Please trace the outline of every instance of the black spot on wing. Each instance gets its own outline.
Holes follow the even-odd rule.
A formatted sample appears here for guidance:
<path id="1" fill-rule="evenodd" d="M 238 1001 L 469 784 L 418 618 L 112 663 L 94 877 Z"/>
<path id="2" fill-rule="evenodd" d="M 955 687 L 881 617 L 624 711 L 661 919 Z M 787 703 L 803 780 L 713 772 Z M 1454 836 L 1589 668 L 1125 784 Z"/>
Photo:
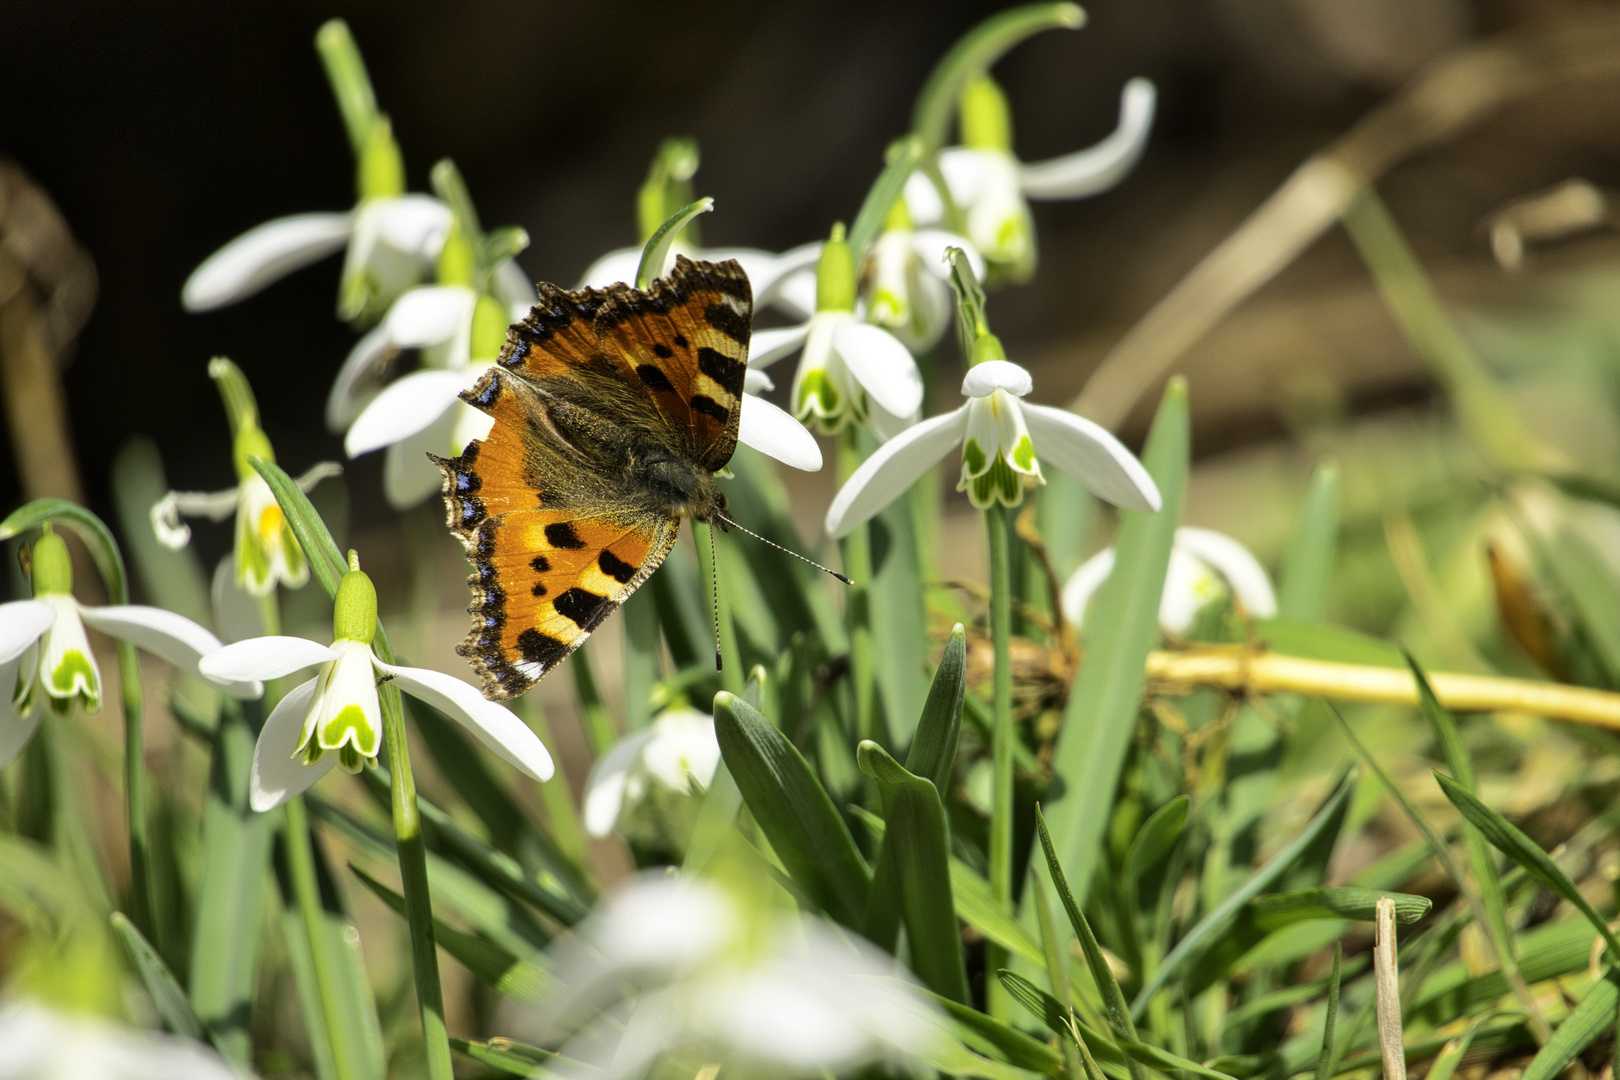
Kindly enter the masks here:
<path id="1" fill-rule="evenodd" d="M 567 643 L 543 633 L 536 629 L 530 628 L 522 632 L 518 637 L 516 642 L 519 653 L 525 661 L 538 664 L 544 669 L 550 668 L 567 656 L 570 650 Z"/>
<path id="2" fill-rule="evenodd" d="M 688 340 L 682 334 L 676 334 L 673 339 L 674 344 L 678 347 L 683 349 L 689 346 Z"/>
<path id="3" fill-rule="evenodd" d="M 606 616 L 611 607 L 610 599 L 576 587 L 567 590 L 554 599 L 553 606 L 556 611 L 572 621 L 583 630 L 590 630 L 600 623 Z"/>
<path id="4" fill-rule="evenodd" d="M 628 583 L 635 575 L 637 567 L 617 557 L 610 551 L 604 549 L 599 556 L 598 563 L 599 567 L 603 573 L 613 578 L 622 584 Z"/>
<path id="5" fill-rule="evenodd" d="M 674 387 L 664 372 L 656 366 L 651 364 L 641 364 L 636 369 L 636 373 L 647 388 L 656 392 L 674 392 Z"/>
<path id="6" fill-rule="evenodd" d="M 710 326 L 741 344 L 746 345 L 750 338 L 750 321 L 747 315 L 740 313 L 729 304 L 723 302 L 709 305 L 705 309 L 705 319 Z"/>
<path id="7" fill-rule="evenodd" d="M 674 355 L 673 351 L 669 346 L 660 342 L 653 345 L 653 351 L 655 355 L 662 359 L 670 359 Z"/>
<path id="8" fill-rule="evenodd" d="M 545 526 L 544 533 L 547 541 L 552 547 L 560 549 L 579 549 L 585 546 L 570 522 L 556 522 Z"/>
<path id="9" fill-rule="evenodd" d="M 711 378 L 733 396 L 740 396 L 743 390 L 746 372 L 746 365 L 711 348 L 702 347 L 698 348 L 698 365 L 701 372 Z"/>
<path id="10" fill-rule="evenodd" d="M 542 555 L 537 555 L 530 561 L 530 565 L 533 570 L 538 573 L 547 573 L 550 569 L 550 564 L 548 559 Z"/>
<path id="11" fill-rule="evenodd" d="M 690 399 L 689 404 L 692 410 L 723 423 L 727 422 L 729 418 L 729 411 L 707 395 L 697 395 Z"/>

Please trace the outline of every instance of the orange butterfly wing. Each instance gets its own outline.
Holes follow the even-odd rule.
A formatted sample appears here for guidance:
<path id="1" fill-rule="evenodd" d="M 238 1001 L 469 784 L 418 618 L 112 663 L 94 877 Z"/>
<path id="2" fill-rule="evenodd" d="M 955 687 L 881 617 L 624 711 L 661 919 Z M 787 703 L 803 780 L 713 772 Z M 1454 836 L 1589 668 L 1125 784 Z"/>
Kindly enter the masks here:
<path id="1" fill-rule="evenodd" d="M 472 564 L 473 628 L 457 651 L 471 660 L 492 700 L 519 695 L 556 667 L 655 570 L 675 544 L 680 517 L 650 510 L 627 475 L 619 475 L 577 446 L 580 431 L 607 443 L 630 437 L 648 439 L 710 472 L 724 465 L 735 448 L 751 306 L 751 289 L 737 264 L 699 264 L 681 258 L 674 273 L 643 292 L 624 287 L 568 292 L 541 284 L 540 301 L 523 322 L 513 327 L 498 366 L 462 398 L 494 419 L 489 437 L 473 442 L 459 458 L 440 459 L 450 527 L 462 541 Z"/>

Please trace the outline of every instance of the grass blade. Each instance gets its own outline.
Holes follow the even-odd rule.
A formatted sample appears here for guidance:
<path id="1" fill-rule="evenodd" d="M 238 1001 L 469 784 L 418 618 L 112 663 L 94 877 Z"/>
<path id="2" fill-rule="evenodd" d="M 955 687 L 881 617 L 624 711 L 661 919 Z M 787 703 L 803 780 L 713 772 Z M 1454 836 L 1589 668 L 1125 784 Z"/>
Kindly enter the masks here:
<path id="1" fill-rule="evenodd" d="M 1053 772 L 1067 783 L 1067 792 L 1051 804 L 1051 829 L 1057 855 L 1077 885 L 1081 900 L 1095 870 L 1113 795 L 1136 722 L 1144 681 L 1143 666 L 1159 634 L 1157 615 L 1175 529 L 1179 519 L 1188 468 L 1189 431 L 1185 381 L 1176 378 L 1166 392 L 1141 459 L 1158 486 L 1165 508 L 1157 514 L 1122 511 L 1113 571 L 1094 602 L 1091 614 L 1092 624 L 1109 628 L 1089 642 L 1085 663 L 1071 691 L 1055 752 Z"/>
<path id="2" fill-rule="evenodd" d="M 1520 1080 L 1551 1080 L 1560 1075 L 1571 1062 L 1615 1022 L 1616 1010 L 1620 1003 L 1620 967 L 1612 966 L 1586 992 L 1578 1004 L 1567 1016 L 1526 1068 Z"/>
<path id="3" fill-rule="evenodd" d="M 803 756 L 766 718 L 734 694 L 720 692 L 714 699 L 715 732 L 726 764 L 747 805 L 791 876 L 814 902 L 841 924 L 857 930 L 864 914 L 871 875 L 847 827 Z"/>
<path id="4" fill-rule="evenodd" d="M 114 912 L 111 917 L 112 927 L 167 1026 L 176 1033 L 200 1041 L 208 1038 L 206 1030 L 189 1003 L 184 992 L 157 952 L 128 918 L 122 912 Z"/>
<path id="5" fill-rule="evenodd" d="M 1284 558 L 1278 588 L 1278 617 L 1307 624 L 1322 618 L 1331 582 L 1339 533 L 1338 466 L 1334 461 L 1324 461 L 1317 466 L 1307 490 L 1300 521 Z"/>
<path id="6" fill-rule="evenodd" d="M 965 686 L 966 660 L 965 629 L 959 622 L 953 628 L 928 693 L 905 763 L 907 771 L 932 782 L 937 792 L 949 792 L 962 714 Z"/>
<path id="7" fill-rule="evenodd" d="M 1342 967 L 1342 941 L 1336 941 L 1328 991 L 1328 995 L 1322 1040 L 1322 1047 L 1315 1074 L 1315 1080 L 1329 1080 L 1333 1074 L 1335 1038 L 1335 1032 L 1340 999 Z"/>

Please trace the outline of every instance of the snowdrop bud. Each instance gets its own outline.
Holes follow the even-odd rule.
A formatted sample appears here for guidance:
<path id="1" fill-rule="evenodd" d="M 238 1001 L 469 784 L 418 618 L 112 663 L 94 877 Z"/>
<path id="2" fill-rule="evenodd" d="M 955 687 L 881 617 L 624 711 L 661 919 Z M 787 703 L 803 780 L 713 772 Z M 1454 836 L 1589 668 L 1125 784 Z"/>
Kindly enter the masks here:
<path id="1" fill-rule="evenodd" d="M 243 482 L 258 478 L 258 474 L 251 464 L 251 458 L 258 457 L 270 462 L 275 462 L 275 456 L 268 438 L 260 428 L 253 424 L 243 426 L 237 433 L 233 443 L 233 460 L 239 480 Z"/>
<path id="2" fill-rule="evenodd" d="M 471 243 L 458 218 L 452 218 L 451 229 L 439 254 L 436 266 L 436 277 L 439 284 L 469 286 L 473 283 L 476 264 L 476 257 Z"/>
<path id="3" fill-rule="evenodd" d="M 816 270 L 818 311 L 854 311 L 856 296 L 856 269 L 852 252 L 845 236 L 845 226 L 837 222 L 833 227 L 829 239 L 823 244 Z"/>
<path id="4" fill-rule="evenodd" d="M 981 73 L 968 81 L 964 87 L 960 103 L 960 119 L 963 144 L 971 148 L 1011 152 L 1012 138 L 1010 113 L 1004 93 L 991 77 Z"/>
<path id="5" fill-rule="evenodd" d="M 357 164 L 357 187 L 360 200 L 400 197 L 406 191 L 402 154 L 392 135 L 390 122 L 385 115 L 379 115 L 373 120 Z"/>
<path id="6" fill-rule="evenodd" d="M 356 567 L 346 572 L 340 580 L 334 605 L 333 634 L 335 641 L 352 640 L 369 645 L 374 640 L 377 624 L 377 599 L 374 585 L 366 574 Z M 351 565 L 358 561 L 351 558 Z"/>
<path id="7" fill-rule="evenodd" d="M 72 585 L 72 573 L 71 560 L 63 538 L 46 525 L 41 535 L 32 547 L 31 554 L 32 575 L 34 595 L 39 596 L 46 594 L 70 594 Z"/>

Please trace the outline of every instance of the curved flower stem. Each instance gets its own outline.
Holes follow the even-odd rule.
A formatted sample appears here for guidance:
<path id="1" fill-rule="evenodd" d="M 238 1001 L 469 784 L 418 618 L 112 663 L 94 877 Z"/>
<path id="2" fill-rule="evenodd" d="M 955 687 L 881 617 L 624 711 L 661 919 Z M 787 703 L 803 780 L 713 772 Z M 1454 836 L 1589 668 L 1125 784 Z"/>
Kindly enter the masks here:
<path id="1" fill-rule="evenodd" d="M 869 525 L 863 524 L 840 541 L 843 573 L 853 581 L 846 593 L 846 615 L 850 644 L 850 671 L 854 694 L 856 729 L 859 738 L 873 740 L 882 744 L 887 741 L 878 730 L 876 711 L 876 677 L 872 657 L 873 648 L 870 612 L 872 572 L 869 538 Z M 863 460 L 858 444 L 859 429 L 849 427 L 840 432 L 837 440 L 838 470 L 841 483 L 846 482 Z"/>
<path id="2" fill-rule="evenodd" d="M 125 735 L 125 759 L 126 809 L 130 854 L 132 923 L 145 934 L 156 937 L 155 915 L 157 910 L 155 884 L 150 868 L 151 853 L 147 814 L 146 781 L 144 766 L 144 733 L 143 696 L 135 647 L 127 641 L 119 640 L 117 646 Z"/>
<path id="3" fill-rule="evenodd" d="M 343 1039 L 343 1022 L 339 1006 L 338 973 L 332 969 L 330 950 L 322 947 L 322 906 L 316 874 L 308 816 L 302 796 L 289 801 L 285 807 L 285 836 L 288 871 L 305 931 L 325 1030 L 325 1040 L 329 1048 Z M 350 1064 L 355 1060 L 354 1055 L 338 1053 L 333 1049 L 330 1054 L 337 1080 L 348 1080 Z M 318 1036 L 311 1031 L 311 1041 Z"/>
<path id="4" fill-rule="evenodd" d="M 1013 835 L 1013 742 L 1010 655 L 1011 614 L 1011 583 L 1009 545 L 1009 511 L 998 504 L 986 510 L 983 516 L 987 531 L 991 587 L 990 628 L 994 652 L 992 754 L 993 776 L 989 847 L 989 876 L 993 897 L 1007 910 L 1011 911 L 1013 876 L 1012 857 Z M 1009 1010 L 1007 997 L 998 980 L 986 980 L 991 1014 L 1003 1019 Z M 1005 950 L 994 946 L 986 961 L 991 972 L 1006 964 Z"/>

